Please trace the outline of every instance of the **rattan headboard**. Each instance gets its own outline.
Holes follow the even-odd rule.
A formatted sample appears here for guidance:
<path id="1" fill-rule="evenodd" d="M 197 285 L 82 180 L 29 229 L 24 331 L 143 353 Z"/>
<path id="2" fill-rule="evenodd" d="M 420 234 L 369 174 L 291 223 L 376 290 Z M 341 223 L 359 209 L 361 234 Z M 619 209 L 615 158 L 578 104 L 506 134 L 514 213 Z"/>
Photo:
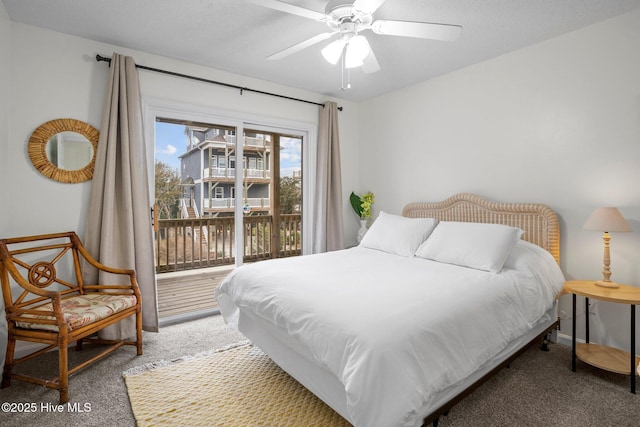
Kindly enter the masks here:
<path id="1" fill-rule="evenodd" d="M 523 239 L 540 246 L 549 251 L 559 264 L 560 260 L 559 234 L 559 224 L 557 214 L 546 205 L 534 203 L 501 203 L 488 201 L 476 195 L 468 193 L 462 193 L 453 196 L 441 202 L 429 203 L 411 203 L 405 206 L 402 213 L 405 217 L 416 218 L 434 218 L 438 220 L 451 221 L 490 223 L 495 223 L 518 227 L 524 231 Z"/>

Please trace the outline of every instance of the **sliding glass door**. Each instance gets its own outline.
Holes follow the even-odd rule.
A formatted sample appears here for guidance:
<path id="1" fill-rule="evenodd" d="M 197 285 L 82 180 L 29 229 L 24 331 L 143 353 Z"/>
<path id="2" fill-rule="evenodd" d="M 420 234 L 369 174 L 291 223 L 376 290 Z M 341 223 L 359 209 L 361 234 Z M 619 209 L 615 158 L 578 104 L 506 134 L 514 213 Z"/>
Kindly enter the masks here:
<path id="1" fill-rule="evenodd" d="M 302 250 L 302 137 L 275 132 L 269 132 L 247 128 L 244 132 L 244 158 L 246 162 L 242 183 L 244 227 L 244 261 L 250 260 L 300 255 Z"/>
<path id="2" fill-rule="evenodd" d="M 302 156 L 303 136 L 269 129 L 263 126 L 247 127 L 242 124 L 210 123 L 157 117 L 156 122 L 155 196 L 157 205 L 158 227 L 156 232 L 157 272 L 187 270 L 222 265 L 227 265 L 270 258 L 299 255 L 302 251 L 302 182 Z"/>

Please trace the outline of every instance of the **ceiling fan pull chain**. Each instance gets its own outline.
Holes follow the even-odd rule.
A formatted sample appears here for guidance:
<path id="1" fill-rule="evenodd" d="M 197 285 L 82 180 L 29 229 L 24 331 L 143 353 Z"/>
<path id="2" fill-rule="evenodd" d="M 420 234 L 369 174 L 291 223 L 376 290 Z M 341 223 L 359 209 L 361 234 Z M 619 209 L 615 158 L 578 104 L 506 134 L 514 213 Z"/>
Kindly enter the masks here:
<path id="1" fill-rule="evenodd" d="M 343 53 L 341 56 L 341 89 L 339 89 L 343 91 L 351 88 L 350 75 L 350 71 L 351 70 L 346 67 L 345 57 L 346 45 L 343 49 Z M 345 87 L 345 84 L 345 75 L 346 73 L 347 83 Z"/>
<path id="2" fill-rule="evenodd" d="M 341 55 L 341 90 L 344 91 L 345 89 L 345 83 L 344 85 L 345 77 L 345 69 L 346 71 L 344 55 L 345 54 Z"/>

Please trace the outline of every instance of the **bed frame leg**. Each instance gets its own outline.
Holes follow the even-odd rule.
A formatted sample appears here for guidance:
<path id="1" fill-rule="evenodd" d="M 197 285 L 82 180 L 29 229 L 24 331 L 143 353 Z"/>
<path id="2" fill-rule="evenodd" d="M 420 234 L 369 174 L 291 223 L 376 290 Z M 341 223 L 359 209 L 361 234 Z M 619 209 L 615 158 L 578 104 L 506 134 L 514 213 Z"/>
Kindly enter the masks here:
<path id="1" fill-rule="evenodd" d="M 436 427 L 438 426 L 439 418 L 435 418 L 437 419 L 434 419 L 432 423 L 432 427 Z"/>
<path id="2" fill-rule="evenodd" d="M 543 342 L 542 347 L 541 345 L 541 350 L 547 352 L 549 351 L 548 344 L 549 341 L 551 336 L 551 332 L 548 332 L 548 333 L 544 335 Z"/>

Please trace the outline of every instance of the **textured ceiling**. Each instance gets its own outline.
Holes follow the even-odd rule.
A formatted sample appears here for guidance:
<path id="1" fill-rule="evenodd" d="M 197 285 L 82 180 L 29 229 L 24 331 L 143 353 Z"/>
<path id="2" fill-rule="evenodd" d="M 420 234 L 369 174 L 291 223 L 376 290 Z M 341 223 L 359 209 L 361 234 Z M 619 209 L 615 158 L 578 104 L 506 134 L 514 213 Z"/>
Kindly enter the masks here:
<path id="1" fill-rule="evenodd" d="M 326 24 L 262 7 L 245 0 L 2 0 L 11 20 L 85 38 L 178 59 L 218 69 L 354 101 L 362 101 L 565 33 L 640 8 L 639 0 L 387 0 L 375 13 L 375 19 L 409 20 L 462 25 L 462 36 L 454 43 L 365 33 L 382 69 L 374 74 L 365 74 L 357 68 L 351 72 L 352 88 L 342 92 L 340 67 L 326 62 L 319 53 L 329 40 L 277 61 L 268 61 L 267 56 L 327 30 Z M 327 0 L 285 0 L 289 3 L 323 13 Z"/>

